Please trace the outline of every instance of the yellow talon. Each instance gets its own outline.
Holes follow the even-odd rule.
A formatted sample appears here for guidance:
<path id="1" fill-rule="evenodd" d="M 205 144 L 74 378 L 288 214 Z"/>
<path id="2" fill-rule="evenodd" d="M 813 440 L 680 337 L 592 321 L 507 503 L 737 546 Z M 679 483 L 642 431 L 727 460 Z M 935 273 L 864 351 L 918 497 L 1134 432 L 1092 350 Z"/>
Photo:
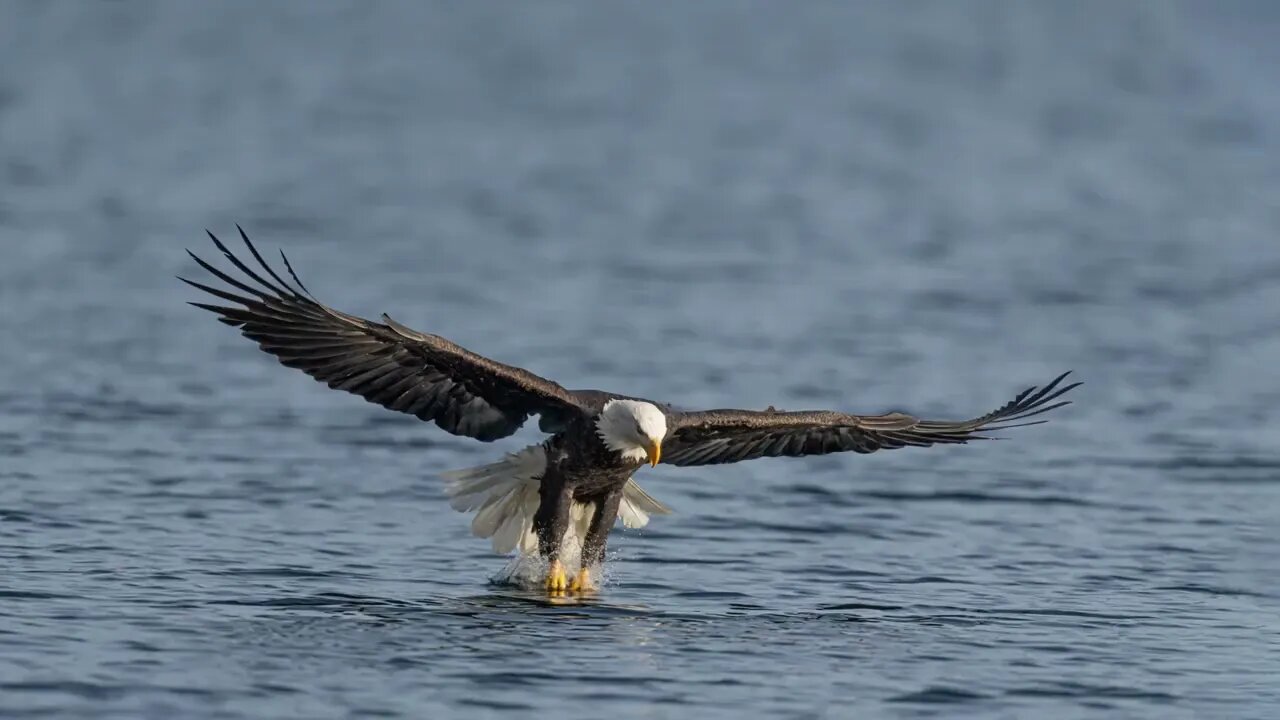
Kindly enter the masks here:
<path id="1" fill-rule="evenodd" d="M 565 570 L 562 564 L 559 560 L 552 560 L 548 568 L 545 585 L 547 590 L 551 592 L 562 592 L 566 590 L 568 586 L 568 582 Z"/>
<path id="2" fill-rule="evenodd" d="M 593 583 L 588 569 L 583 567 L 574 578 L 569 590 L 576 593 L 585 593 L 594 591 L 596 589 Z"/>

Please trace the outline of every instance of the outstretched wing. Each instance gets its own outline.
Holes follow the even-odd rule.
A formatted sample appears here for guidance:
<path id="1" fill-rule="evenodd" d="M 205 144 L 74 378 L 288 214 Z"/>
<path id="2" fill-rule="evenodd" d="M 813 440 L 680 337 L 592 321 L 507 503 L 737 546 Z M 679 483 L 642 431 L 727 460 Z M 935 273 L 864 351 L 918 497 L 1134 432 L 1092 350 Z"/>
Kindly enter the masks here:
<path id="1" fill-rule="evenodd" d="M 930 446 L 936 444 L 961 444 L 978 439 L 990 439 L 984 433 L 1046 422 L 1027 419 L 1071 403 L 1067 401 L 1052 402 L 1081 383 L 1061 384 L 1069 373 L 1064 373 L 1043 388 L 1031 387 L 999 409 L 980 417 L 964 421 L 943 421 L 923 420 L 904 413 L 864 416 L 825 411 L 781 412 L 777 411 L 717 410 L 673 414 L 668 418 L 669 430 L 662 446 L 661 462 L 682 466 L 730 463 L 764 457 L 816 455 L 847 451 L 866 453 L 909 446 Z"/>
<path id="2" fill-rule="evenodd" d="M 220 251 L 245 277 L 238 280 L 187 251 L 201 267 L 243 295 L 182 278 L 185 283 L 239 307 L 194 303 L 190 304 L 217 313 L 220 321 L 235 327 L 286 366 L 298 368 L 330 387 L 358 395 L 371 402 L 430 421 L 452 434 L 490 441 L 513 434 L 532 413 L 558 417 L 583 410 L 574 395 L 560 385 L 522 369 L 505 365 L 473 353 L 439 336 L 421 333 L 399 324 L 384 314 L 381 323 L 342 313 L 314 300 L 281 252 L 281 258 L 294 284 L 284 281 L 265 261 L 240 229 L 244 244 L 269 280 L 235 256 L 210 232 L 209 236 Z"/>

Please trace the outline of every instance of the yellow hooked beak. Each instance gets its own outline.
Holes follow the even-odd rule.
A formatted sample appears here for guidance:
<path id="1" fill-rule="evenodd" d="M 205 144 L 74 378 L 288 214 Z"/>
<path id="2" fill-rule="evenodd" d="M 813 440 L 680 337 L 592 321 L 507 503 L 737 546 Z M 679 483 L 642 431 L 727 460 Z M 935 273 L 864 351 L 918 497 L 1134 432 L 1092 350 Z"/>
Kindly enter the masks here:
<path id="1" fill-rule="evenodd" d="M 661 454 L 661 444 L 660 440 L 650 440 L 647 448 L 646 448 L 651 467 L 655 467 L 659 462 Z"/>

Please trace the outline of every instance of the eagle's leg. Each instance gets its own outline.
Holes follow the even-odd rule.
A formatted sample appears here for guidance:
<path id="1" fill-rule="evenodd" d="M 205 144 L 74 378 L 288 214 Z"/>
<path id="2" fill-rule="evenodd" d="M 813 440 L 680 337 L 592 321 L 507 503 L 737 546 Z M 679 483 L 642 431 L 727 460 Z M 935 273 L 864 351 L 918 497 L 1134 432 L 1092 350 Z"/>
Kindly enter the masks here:
<path id="1" fill-rule="evenodd" d="M 604 559 L 608 535 L 616 520 L 622 496 L 621 490 L 609 494 L 595 504 L 595 510 L 583 543 L 581 567 L 570 588 L 573 592 L 588 592 L 596 589 L 590 574 L 590 568 L 598 566 Z"/>
<path id="2" fill-rule="evenodd" d="M 534 529 L 538 537 L 540 554 L 549 561 L 545 584 L 547 590 L 553 592 L 564 592 L 568 587 L 567 575 L 559 556 L 562 539 L 570 524 L 571 490 L 562 483 L 546 477 L 540 488 L 540 504 L 534 516 Z"/>

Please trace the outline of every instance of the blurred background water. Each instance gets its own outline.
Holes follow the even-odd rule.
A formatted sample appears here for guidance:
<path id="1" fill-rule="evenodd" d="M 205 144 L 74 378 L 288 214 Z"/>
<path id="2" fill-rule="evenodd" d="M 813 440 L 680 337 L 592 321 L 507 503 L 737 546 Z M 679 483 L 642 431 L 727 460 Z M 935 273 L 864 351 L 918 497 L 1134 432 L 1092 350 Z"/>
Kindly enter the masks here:
<path id="1" fill-rule="evenodd" d="M 1268 2 L 448 3 L 0 2 L 0 715 L 6 718 L 503 717 L 531 712 L 610 718 L 757 717 L 1274 717 L 1280 694 L 1280 372 L 1280 89 L 1280 5 Z M 596 602 L 556 607 L 487 584 L 504 565 L 444 502 L 437 471 L 485 462 L 539 437 L 533 430 L 484 446 L 330 390 L 283 366 L 184 301 L 197 298 L 172 277 L 195 270 L 182 248 L 210 254 L 204 227 L 230 237 L 239 221 L 266 251 L 282 247 L 319 298 L 350 313 L 394 318 L 576 387 L 598 387 L 696 406 L 819 408 L 973 416 L 1068 368 L 1086 382 L 1070 407 L 1003 443 L 641 472 L 642 483 L 678 513 L 613 537 L 609 580 Z"/>

